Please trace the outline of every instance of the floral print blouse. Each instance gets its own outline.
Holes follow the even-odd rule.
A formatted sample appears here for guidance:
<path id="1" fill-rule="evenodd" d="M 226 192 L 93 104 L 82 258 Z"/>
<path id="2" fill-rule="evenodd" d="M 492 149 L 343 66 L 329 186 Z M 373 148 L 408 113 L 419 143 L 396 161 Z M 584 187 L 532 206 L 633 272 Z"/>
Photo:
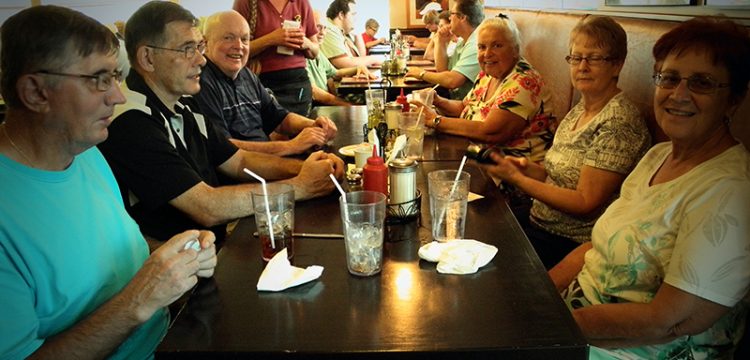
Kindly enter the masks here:
<path id="1" fill-rule="evenodd" d="M 528 158 L 532 161 L 539 162 L 543 161 L 546 151 L 551 145 L 558 122 L 552 113 L 551 96 L 538 72 L 524 59 L 520 59 L 510 74 L 503 79 L 493 94 L 487 94 L 491 77 L 482 72 L 478 76 L 475 85 L 464 99 L 465 106 L 460 116 L 461 118 L 474 121 L 484 121 L 492 109 L 496 107 L 516 114 L 525 119 L 527 123 L 525 128 L 513 138 L 503 144 L 496 144 L 508 155 Z"/>

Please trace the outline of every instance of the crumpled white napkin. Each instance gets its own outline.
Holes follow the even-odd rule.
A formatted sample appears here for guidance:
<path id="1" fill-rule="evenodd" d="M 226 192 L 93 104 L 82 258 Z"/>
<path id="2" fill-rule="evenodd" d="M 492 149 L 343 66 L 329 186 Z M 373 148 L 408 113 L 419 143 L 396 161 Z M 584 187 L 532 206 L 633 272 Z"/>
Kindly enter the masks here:
<path id="1" fill-rule="evenodd" d="M 420 247 L 418 254 L 421 259 L 432 262 L 437 262 L 437 272 L 445 274 L 471 274 L 476 272 L 480 268 L 488 264 L 494 257 L 498 250 L 495 246 L 490 245 L 474 240 L 466 239 L 443 242 L 434 241 Z"/>
<path id="2" fill-rule="evenodd" d="M 320 277 L 324 269 L 322 266 L 315 265 L 309 266 L 304 269 L 292 266 L 287 258 L 287 249 L 285 248 L 276 254 L 267 264 L 258 281 L 257 286 L 257 291 L 281 291 L 291 287 L 297 286 L 316 279 Z"/>

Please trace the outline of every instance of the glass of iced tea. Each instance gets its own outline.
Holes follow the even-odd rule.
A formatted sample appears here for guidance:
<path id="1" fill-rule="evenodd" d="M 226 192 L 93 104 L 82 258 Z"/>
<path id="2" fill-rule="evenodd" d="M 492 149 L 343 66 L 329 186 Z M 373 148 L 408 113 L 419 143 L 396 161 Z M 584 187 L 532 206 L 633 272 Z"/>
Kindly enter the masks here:
<path id="1" fill-rule="evenodd" d="M 290 261 L 293 257 L 294 253 L 294 240 L 292 235 L 294 227 L 294 208 L 295 204 L 294 195 L 294 190 L 292 185 L 271 183 L 266 185 L 267 196 L 265 195 L 261 186 L 252 191 L 252 196 L 256 225 L 262 248 L 262 259 L 267 262 L 277 253 L 287 247 L 287 254 Z"/>

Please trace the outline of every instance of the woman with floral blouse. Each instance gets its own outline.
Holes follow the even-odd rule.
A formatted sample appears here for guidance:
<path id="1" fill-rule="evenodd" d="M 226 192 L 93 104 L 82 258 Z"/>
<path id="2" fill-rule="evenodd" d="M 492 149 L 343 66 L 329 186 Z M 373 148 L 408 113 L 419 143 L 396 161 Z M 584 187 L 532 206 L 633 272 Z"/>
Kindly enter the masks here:
<path id="1" fill-rule="evenodd" d="M 556 121 L 552 114 L 550 96 L 538 72 L 520 56 L 520 44 L 518 31 L 514 23 L 504 16 L 485 20 L 477 29 L 478 60 L 481 69 L 474 86 L 463 100 L 451 100 L 435 95 L 434 105 L 446 116 L 440 116 L 426 106 L 423 111 L 426 126 L 440 132 L 467 137 L 478 142 L 495 145 L 507 154 L 527 158 L 533 162 L 541 162 L 553 139 Z"/>

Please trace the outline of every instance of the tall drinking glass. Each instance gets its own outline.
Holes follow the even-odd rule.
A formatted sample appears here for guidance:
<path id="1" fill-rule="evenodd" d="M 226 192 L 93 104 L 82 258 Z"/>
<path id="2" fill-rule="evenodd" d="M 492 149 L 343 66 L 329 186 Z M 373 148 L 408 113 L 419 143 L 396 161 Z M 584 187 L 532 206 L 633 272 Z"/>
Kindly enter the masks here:
<path id="1" fill-rule="evenodd" d="M 424 120 L 418 112 L 404 112 L 400 114 L 399 123 L 399 133 L 407 136 L 407 143 L 404 151 L 405 157 L 416 160 L 422 159 L 425 130 Z"/>
<path id="2" fill-rule="evenodd" d="M 294 257 L 294 240 L 292 235 L 294 226 L 294 209 L 295 203 L 293 186 L 286 184 L 271 183 L 266 185 L 267 191 L 267 196 L 264 195 L 262 188 L 254 189 L 251 194 L 252 196 L 256 225 L 262 246 L 262 259 L 267 262 L 277 253 L 286 247 L 289 260 Z M 271 233 L 273 233 L 273 243 L 271 239 Z M 269 212 L 270 214 L 270 226 L 269 223 Z"/>
<path id="3" fill-rule="evenodd" d="M 346 192 L 346 204 L 340 199 L 341 214 L 345 239 L 345 245 L 348 271 L 353 275 L 362 276 L 368 276 L 380 273 L 382 264 L 386 196 L 380 192 L 366 191 Z"/>
<path id="4" fill-rule="evenodd" d="M 454 181 L 457 174 L 457 170 L 439 170 L 428 173 L 428 186 L 430 197 L 430 212 L 432 220 L 432 234 L 434 239 L 441 242 L 458 239 L 463 239 L 467 208 L 470 180 L 470 174 L 464 171 L 462 171 L 458 181 Z"/>

